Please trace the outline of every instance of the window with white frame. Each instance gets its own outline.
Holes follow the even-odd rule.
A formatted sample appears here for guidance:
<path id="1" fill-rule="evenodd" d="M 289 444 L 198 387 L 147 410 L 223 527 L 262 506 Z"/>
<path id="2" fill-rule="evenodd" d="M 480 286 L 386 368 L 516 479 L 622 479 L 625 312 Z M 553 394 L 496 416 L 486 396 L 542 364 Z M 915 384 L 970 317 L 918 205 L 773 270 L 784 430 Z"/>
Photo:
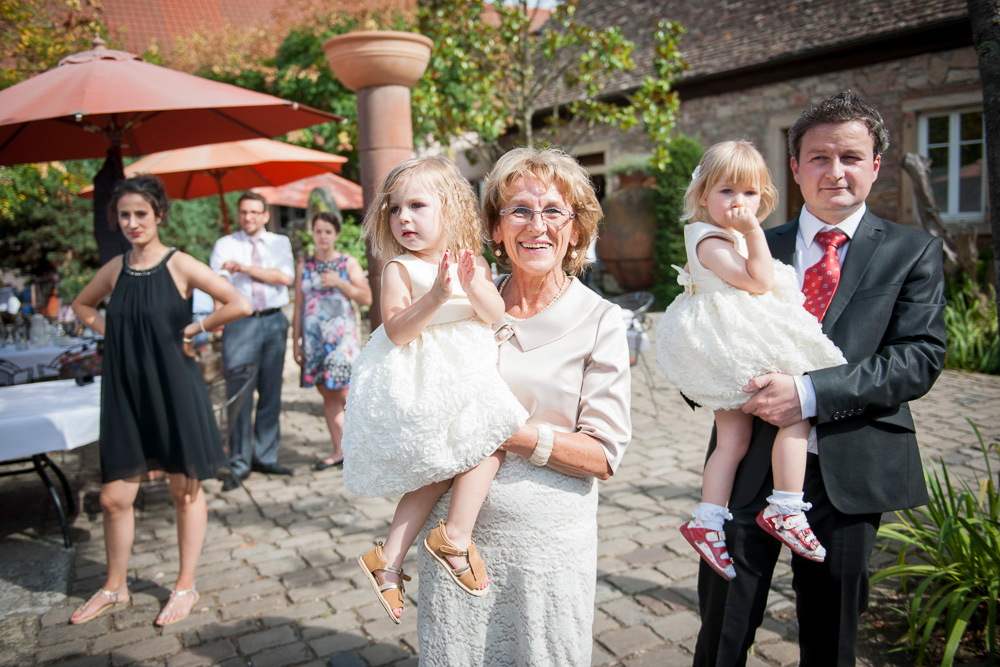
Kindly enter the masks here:
<path id="1" fill-rule="evenodd" d="M 984 113 L 980 107 L 941 113 L 928 113 L 919 117 L 919 153 L 932 161 L 930 177 L 935 200 L 944 220 L 981 220 L 984 214 L 986 189 Z"/>

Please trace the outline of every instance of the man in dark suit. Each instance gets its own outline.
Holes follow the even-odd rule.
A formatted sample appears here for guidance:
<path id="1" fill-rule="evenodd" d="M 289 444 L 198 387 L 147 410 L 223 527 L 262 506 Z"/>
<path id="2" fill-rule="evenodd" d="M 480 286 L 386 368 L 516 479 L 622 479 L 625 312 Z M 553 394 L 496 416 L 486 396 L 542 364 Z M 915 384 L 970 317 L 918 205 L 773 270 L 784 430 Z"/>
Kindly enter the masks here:
<path id="1" fill-rule="evenodd" d="M 726 524 L 726 542 L 738 576 L 728 583 L 702 561 L 697 581 L 702 621 L 693 664 L 700 666 L 742 666 L 762 620 L 774 566 L 782 545 L 756 524 L 772 487 L 770 464 L 772 443 L 778 427 L 809 417 L 813 425 L 804 488 L 810 526 L 828 553 L 823 563 L 792 556 L 793 583 L 799 627 L 800 665 L 855 665 L 858 617 L 867 607 L 870 556 L 882 513 L 922 505 L 928 500 L 908 401 L 924 395 L 938 378 L 945 356 L 942 244 L 936 237 L 878 218 L 866 209 L 865 201 L 877 176 L 889 140 L 879 112 L 848 91 L 808 107 L 789 132 L 791 167 L 806 204 L 794 221 L 766 232 L 773 257 L 795 267 L 799 275 L 833 252 L 841 274 L 821 320 L 825 333 L 839 346 L 849 363 L 797 377 L 771 373 L 754 379 L 745 389 L 756 392 L 742 409 L 756 416 L 750 448 L 738 469 L 730 501 L 733 519 Z M 827 229 L 842 232 L 839 248 L 824 249 L 815 237 Z"/>

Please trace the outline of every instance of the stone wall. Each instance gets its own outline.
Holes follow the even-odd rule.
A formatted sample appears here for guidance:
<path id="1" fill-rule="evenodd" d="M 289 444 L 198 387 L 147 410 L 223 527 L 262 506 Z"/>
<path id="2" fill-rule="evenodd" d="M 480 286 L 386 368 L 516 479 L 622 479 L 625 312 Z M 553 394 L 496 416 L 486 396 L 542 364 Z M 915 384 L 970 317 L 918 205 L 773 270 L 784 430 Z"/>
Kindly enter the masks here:
<path id="1" fill-rule="evenodd" d="M 696 137 L 706 146 L 724 139 L 741 137 L 753 140 L 764 153 L 782 193 L 795 184 L 784 174 L 789 156 L 783 134 L 808 103 L 850 88 L 880 110 L 890 132 L 890 148 L 883 157 L 879 177 L 868 200 L 870 208 L 880 216 L 908 223 L 914 223 L 909 183 L 900 181 L 904 177 L 899 166 L 904 152 L 917 150 L 916 119 L 919 112 L 910 109 L 915 105 L 928 109 L 948 109 L 952 102 L 981 97 L 977 58 L 972 48 L 933 53 L 865 67 L 800 78 L 738 92 L 694 99 L 682 103 L 678 127 L 681 131 Z"/>
<path id="2" fill-rule="evenodd" d="M 972 48 L 963 48 L 796 79 L 735 92 L 682 101 L 678 129 L 700 141 L 704 147 L 725 139 L 744 138 L 754 141 L 767 160 L 782 196 L 778 208 L 767 221 L 767 225 L 780 224 L 791 214 L 787 201 L 795 202 L 794 195 L 788 198 L 789 188 L 796 187 L 790 173 L 785 133 L 807 104 L 849 88 L 855 91 L 881 111 L 890 133 L 890 148 L 883 157 L 879 177 L 868 200 L 869 206 L 877 215 L 908 224 L 916 224 L 910 183 L 899 167 L 904 152 L 917 152 L 917 117 L 921 111 L 941 110 L 982 104 L 977 58 Z M 625 155 L 649 150 L 640 128 L 626 132 L 598 130 L 587 137 L 587 147 L 600 147 L 605 153 L 605 169 Z M 988 232 L 985 225 L 977 224 L 979 232 Z"/>

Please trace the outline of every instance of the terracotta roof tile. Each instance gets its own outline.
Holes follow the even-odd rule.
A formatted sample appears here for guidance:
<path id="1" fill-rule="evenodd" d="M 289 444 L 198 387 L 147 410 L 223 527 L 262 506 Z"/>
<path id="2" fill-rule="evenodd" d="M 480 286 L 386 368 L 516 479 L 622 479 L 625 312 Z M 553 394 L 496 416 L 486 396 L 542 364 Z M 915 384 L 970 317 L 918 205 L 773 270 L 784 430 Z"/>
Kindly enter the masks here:
<path id="1" fill-rule="evenodd" d="M 113 34 L 120 28 L 124 28 L 124 45 L 127 50 L 141 54 L 154 39 L 162 48 L 169 50 L 172 46 L 174 39 L 202 27 L 221 28 L 227 24 L 238 25 L 260 21 L 271 15 L 274 10 L 284 4 L 281 0 L 141 0 L 102 0 L 104 21 Z"/>
<path id="2" fill-rule="evenodd" d="M 668 19 L 678 22 L 688 30 L 681 43 L 683 56 L 689 66 L 683 77 L 691 78 L 738 69 L 748 66 L 916 29 L 930 24 L 960 19 L 969 15 L 965 0 L 797 0 L 619 0 L 580 0 L 577 19 L 593 27 L 618 26 L 629 39 L 636 43 L 636 71 L 615 81 L 615 89 L 627 89 L 638 85 L 644 75 L 653 71 L 653 32 L 658 21 Z"/>

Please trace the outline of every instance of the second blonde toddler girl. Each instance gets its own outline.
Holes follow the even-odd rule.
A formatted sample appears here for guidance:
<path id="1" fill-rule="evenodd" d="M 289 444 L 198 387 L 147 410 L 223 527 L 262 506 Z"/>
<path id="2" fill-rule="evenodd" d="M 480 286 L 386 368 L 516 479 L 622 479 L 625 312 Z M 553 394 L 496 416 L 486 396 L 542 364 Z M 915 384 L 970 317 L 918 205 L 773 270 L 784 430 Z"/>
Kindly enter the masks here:
<path id="1" fill-rule="evenodd" d="M 729 141 L 712 146 L 704 155 L 685 194 L 685 220 L 699 220 L 684 227 L 688 263 L 678 279 L 686 288 L 667 309 L 658 326 L 656 341 L 657 358 L 667 378 L 689 398 L 714 411 L 718 444 L 705 465 L 701 505 L 681 528 L 682 534 L 717 573 L 730 580 L 737 575 L 725 546 L 724 520 L 732 518 L 727 508 L 737 468 L 749 446 L 753 418 L 739 409 L 750 396 L 742 389 L 752 378 L 774 371 L 798 376 L 808 371 L 847 363 L 838 348 L 824 335 L 817 319 L 803 308 L 804 299 L 794 268 L 773 261 L 759 221 L 774 209 L 777 195 L 764 159 L 748 141 Z M 792 548 L 795 554 L 821 562 L 826 552 L 812 532 L 804 513 L 811 505 L 802 498 L 810 423 L 805 419 L 777 431 L 772 452 L 772 468 L 775 487 L 757 521 L 762 528 Z"/>

